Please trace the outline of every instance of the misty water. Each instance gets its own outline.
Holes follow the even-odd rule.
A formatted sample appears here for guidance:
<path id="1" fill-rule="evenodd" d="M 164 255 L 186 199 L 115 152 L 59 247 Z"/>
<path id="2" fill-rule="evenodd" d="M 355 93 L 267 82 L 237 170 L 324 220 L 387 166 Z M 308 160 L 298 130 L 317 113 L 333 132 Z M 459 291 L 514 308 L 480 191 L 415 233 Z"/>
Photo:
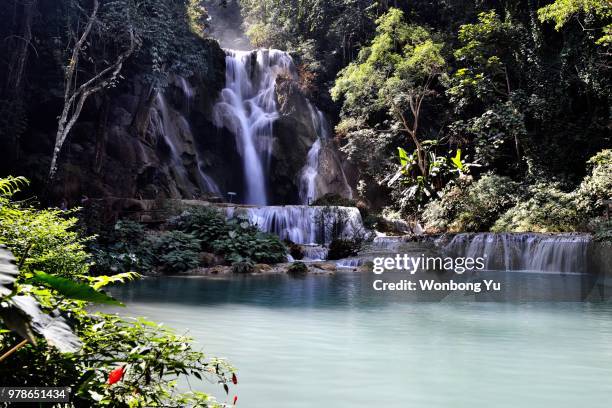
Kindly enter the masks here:
<path id="1" fill-rule="evenodd" d="M 231 390 L 229 398 L 238 395 L 238 406 L 298 408 L 323 407 L 460 407 L 557 408 L 582 406 L 591 408 L 608 407 L 612 392 L 612 302 L 605 300 L 608 291 L 589 275 L 509 272 L 487 272 L 456 278 L 474 282 L 484 278 L 501 282 L 502 290 L 496 293 L 450 292 L 377 292 L 372 289 L 373 279 L 395 281 L 406 278 L 406 274 L 386 273 L 381 276 L 347 271 L 329 275 L 310 275 L 302 279 L 281 275 L 253 276 L 229 276 L 210 278 L 149 278 L 115 289 L 114 294 L 128 304 L 120 313 L 145 316 L 192 335 L 208 354 L 227 358 L 238 370 L 239 385 Z M 209 385 L 205 389 L 225 400 L 221 387 Z M 423 274 L 417 278 L 436 278 L 434 274 Z"/>

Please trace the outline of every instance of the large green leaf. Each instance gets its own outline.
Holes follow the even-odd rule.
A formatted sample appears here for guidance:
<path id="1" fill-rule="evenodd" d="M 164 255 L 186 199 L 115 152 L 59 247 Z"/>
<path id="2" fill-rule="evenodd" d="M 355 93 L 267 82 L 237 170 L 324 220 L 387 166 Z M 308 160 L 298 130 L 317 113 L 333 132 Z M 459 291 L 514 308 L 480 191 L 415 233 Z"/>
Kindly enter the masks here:
<path id="1" fill-rule="evenodd" d="M 12 293 L 14 284 L 19 274 L 15 259 L 11 252 L 3 245 L 0 245 L 0 297 L 4 297 L 8 296 Z"/>
<path id="2" fill-rule="evenodd" d="M 32 282 L 44 285 L 57 291 L 67 298 L 105 304 L 109 304 L 123 306 L 123 304 L 117 300 L 100 291 L 97 291 L 87 284 L 76 282 L 70 279 L 52 275 L 37 270 L 32 277 Z"/>
<path id="3" fill-rule="evenodd" d="M 81 346 L 81 342 L 64 319 L 58 312 L 54 312 L 47 314 L 41 310 L 40 304 L 31 296 L 14 296 L 4 303 L 4 307 L 0 308 L 0 316 L 7 327 L 33 343 L 36 344 L 36 339 L 35 334 L 44 337 L 49 344 L 55 347 L 61 352 L 75 352 L 79 350 Z"/>

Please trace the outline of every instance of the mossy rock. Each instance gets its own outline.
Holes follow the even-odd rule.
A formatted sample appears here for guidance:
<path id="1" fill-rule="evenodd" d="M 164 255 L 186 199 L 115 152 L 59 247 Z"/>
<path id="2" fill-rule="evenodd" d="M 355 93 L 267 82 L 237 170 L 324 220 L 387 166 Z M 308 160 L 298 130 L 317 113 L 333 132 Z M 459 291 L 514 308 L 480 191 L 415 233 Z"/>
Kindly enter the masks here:
<path id="1" fill-rule="evenodd" d="M 301 262 L 293 262 L 289 267 L 287 271 L 288 274 L 293 275 L 306 275 L 308 272 L 308 267 L 305 263 Z"/>

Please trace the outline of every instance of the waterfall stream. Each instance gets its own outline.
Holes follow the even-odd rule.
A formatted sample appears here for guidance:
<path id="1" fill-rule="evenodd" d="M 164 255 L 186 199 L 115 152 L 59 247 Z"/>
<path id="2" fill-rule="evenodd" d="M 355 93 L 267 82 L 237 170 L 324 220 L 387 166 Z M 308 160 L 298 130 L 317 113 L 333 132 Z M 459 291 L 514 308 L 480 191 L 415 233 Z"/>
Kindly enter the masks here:
<path id="1" fill-rule="evenodd" d="M 443 246 L 444 250 L 452 256 L 471 257 L 485 257 L 485 269 L 490 270 L 583 273 L 587 273 L 587 250 L 591 239 L 589 235 L 573 234 L 560 234 L 554 235 L 530 233 L 485 233 L 471 234 L 458 234 L 447 244 Z"/>
<path id="2" fill-rule="evenodd" d="M 179 146 L 183 145 L 185 141 L 192 142 L 194 138 L 189 124 L 185 116 L 170 107 L 162 93 L 157 93 L 151 114 L 151 126 L 154 132 L 162 138 L 169 150 L 170 156 L 170 163 L 175 176 L 182 186 L 186 186 L 190 185 L 188 172 L 179 153 Z M 199 179 L 197 180 L 200 191 L 221 195 L 220 189 L 211 177 L 206 174 L 203 169 L 204 164 L 200 154 L 196 148 L 194 148 L 195 156 L 197 164 Z M 181 87 L 188 102 L 193 96 L 193 90 L 183 79 Z M 187 192 L 182 192 L 183 196 Z"/>
<path id="3" fill-rule="evenodd" d="M 343 237 L 351 237 L 356 233 L 363 229 L 362 219 L 358 209 L 354 207 L 326 207 L 290 205 L 288 206 L 241 207 L 226 207 L 226 214 L 228 218 L 242 214 L 253 224 L 258 226 L 259 230 L 276 234 L 282 239 L 288 239 L 297 244 L 328 244 L 332 238 L 332 228 L 336 229 L 336 235 Z M 337 225 L 330 225 L 335 220 L 340 220 Z"/>
<path id="4" fill-rule="evenodd" d="M 213 108 L 213 118 L 216 126 L 220 128 L 225 127 L 235 135 L 238 149 L 243 161 L 243 169 L 246 188 L 244 195 L 244 202 L 256 205 L 266 205 L 268 201 L 266 180 L 272 151 L 272 124 L 279 115 L 277 110 L 274 89 L 277 76 L 281 74 L 295 76 L 295 70 L 292 59 L 287 53 L 277 50 L 261 50 L 254 51 L 242 51 L 226 50 L 226 86 L 221 92 L 220 98 Z"/>

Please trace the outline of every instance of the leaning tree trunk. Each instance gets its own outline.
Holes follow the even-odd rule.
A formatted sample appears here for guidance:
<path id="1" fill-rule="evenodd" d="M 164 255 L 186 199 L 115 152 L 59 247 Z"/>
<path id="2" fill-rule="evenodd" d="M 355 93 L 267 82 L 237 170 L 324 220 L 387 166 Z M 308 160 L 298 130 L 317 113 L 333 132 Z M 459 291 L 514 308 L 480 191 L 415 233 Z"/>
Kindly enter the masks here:
<path id="1" fill-rule="evenodd" d="M 62 147 L 72 128 L 78 119 L 85 103 L 89 96 L 111 85 L 116 79 L 125 61 L 134 51 L 136 47 L 136 43 L 133 30 L 129 27 L 130 43 L 128 48 L 118 56 L 113 63 L 79 86 L 76 85 L 77 68 L 80 54 L 84 46 L 86 46 L 88 37 L 96 20 L 99 7 L 99 0 L 94 0 L 93 11 L 81 35 L 73 48 L 71 58 L 66 71 L 65 84 L 64 105 L 58 121 L 58 127 L 49 173 L 49 184 L 54 180 L 58 165 L 58 161 Z"/>

